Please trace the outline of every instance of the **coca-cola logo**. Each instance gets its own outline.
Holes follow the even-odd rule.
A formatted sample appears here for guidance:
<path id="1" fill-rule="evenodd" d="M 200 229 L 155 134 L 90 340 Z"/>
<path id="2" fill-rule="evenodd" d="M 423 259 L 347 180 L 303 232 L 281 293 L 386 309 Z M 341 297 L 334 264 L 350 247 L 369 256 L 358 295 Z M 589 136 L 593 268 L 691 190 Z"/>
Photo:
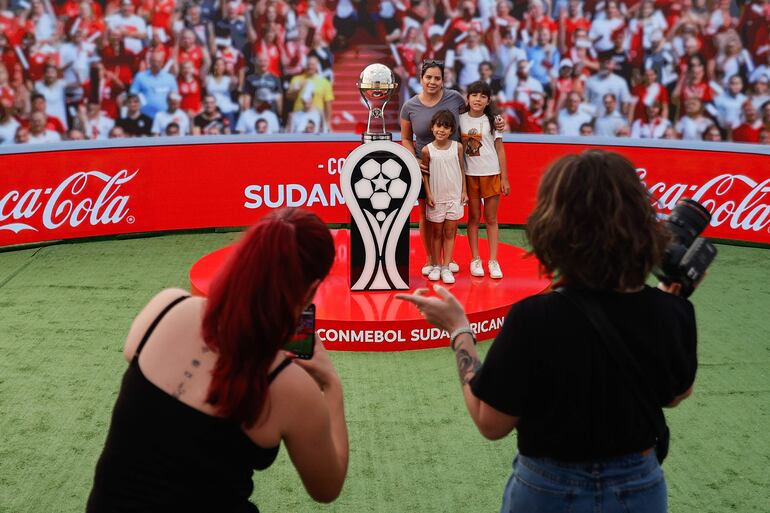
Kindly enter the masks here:
<path id="1" fill-rule="evenodd" d="M 726 223 L 733 229 L 757 232 L 764 230 L 770 232 L 770 197 L 770 178 L 759 183 L 748 176 L 741 174 L 724 173 L 714 177 L 702 184 L 690 184 L 657 182 L 651 185 L 646 182 L 647 170 L 639 167 L 637 174 L 650 192 L 659 210 L 666 211 L 673 209 L 679 199 L 689 197 L 701 203 L 712 215 L 710 226 L 717 227 Z"/>
<path id="2" fill-rule="evenodd" d="M 128 170 L 122 170 L 112 175 L 97 170 L 77 172 L 67 177 L 54 187 L 32 188 L 25 191 L 12 190 L 0 197 L 0 229 L 17 233 L 27 230 L 38 231 L 42 228 L 49 230 L 54 230 L 66 224 L 74 228 L 86 223 L 92 226 L 114 224 L 123 220 L 129 213 L 127 205 L 131 196 L 119 193 L 123 185 L 132 180 L 137 175 L 138 170 L 129 175 Z M 38 223 L 36 218 L 40 212 Z"/>

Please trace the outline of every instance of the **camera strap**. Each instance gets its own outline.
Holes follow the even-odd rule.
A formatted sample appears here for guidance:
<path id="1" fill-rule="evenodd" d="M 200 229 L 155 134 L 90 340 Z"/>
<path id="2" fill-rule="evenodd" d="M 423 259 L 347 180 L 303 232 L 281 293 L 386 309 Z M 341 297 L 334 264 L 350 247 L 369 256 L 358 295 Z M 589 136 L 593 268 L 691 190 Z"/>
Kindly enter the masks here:
<path id="1" fill-rule="evenodd" d="M 569 300 L 576 308 L 586 316 L 597 332 L 605 348 L 622 373 L 630 377 L 626 382 L 654 428 L 657 437 L 656 450 L 658 460 L 661 464 L 667 455 L 670 433 L 662 410 L 653 399 L 655 395 L 644 373 L 626 347 L 619 333 L 609 321 L 600 304 L 590 295 L 577 290 L 560 286 L 553 290 Z M 647 383 L 646 390 L 642 389 L 642 383 Z"/>

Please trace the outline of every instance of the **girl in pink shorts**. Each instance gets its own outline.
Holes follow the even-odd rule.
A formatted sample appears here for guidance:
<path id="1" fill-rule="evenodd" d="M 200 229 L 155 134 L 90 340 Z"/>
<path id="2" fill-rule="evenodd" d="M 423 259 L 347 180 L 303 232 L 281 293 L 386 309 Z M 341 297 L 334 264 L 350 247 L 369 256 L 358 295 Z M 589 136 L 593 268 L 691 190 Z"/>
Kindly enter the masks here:
<path id="1" fill-rule="evenodd" d="M 422 149 L 422 161 L 428 164 L 429 174 L 423 176 L 426 192 L 426 218 L 430 223 L 432 232 L 431 257 L 434 266 L 428 275 L 428 280 L 435 281 L 440 279 L 445 283 L 450 284 L 456 281 L 449 267 L 452 257 L 457 229 L 457 222 L 464 216 L 464 206 L 468 200 L 466 192 L 462 147 L 458 142 L 450 139 L 456 128 L 454 115 L 449 110 L 443 110 L 436 113 L 431 120 L 431 130 L 435 139 Z"/>

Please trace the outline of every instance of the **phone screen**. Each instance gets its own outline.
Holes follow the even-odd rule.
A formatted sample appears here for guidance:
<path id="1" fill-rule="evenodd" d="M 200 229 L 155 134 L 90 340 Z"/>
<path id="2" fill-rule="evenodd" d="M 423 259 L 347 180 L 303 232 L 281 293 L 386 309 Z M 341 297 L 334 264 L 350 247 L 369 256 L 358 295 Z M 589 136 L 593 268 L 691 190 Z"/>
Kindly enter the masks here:
<path id="1" fill-rule="evenodd" d="M 312 359 L 315 341 L 315 305 L 311 303 L 302 313 L 295 333 L 289 341 L 285 344 L 284 349 L 294 354 L 297 358 L 304 359 Z"/>

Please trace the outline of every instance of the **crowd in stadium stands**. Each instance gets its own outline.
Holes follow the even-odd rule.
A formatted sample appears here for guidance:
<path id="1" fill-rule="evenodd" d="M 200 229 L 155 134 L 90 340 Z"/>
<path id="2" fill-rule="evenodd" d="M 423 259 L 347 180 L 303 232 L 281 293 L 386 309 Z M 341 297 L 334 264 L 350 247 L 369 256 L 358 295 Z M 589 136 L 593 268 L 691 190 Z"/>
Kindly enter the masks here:
<path id="1" fill-rule="evenodd" d="M 455 8 L 449 0 L 426 0 L 407 7 L 395 0 L 384 19 L 399 73 L 414 93 L 420 89 L 417 62 L 426 58 L 446 61 L 446 86 L 462 91 L 476 79 L 488 82 L 513 132 L 718 141 L 770 142 L 770 1 L 762 0 L 737 5 L 734 0 L 579 0 L 527 1 L 461 0 Z M 399 9 L 405 10 L 400 22 Z"/>
<path id="2" fill-rule="evenodd" d="M 0 0 L 0 144 L 28 143 L 159 135 L 298 132 L 313 133 L 330 130 L 332 44 L 347 44 L 337 33 L 334 10 L 313 0 L 297 3 L 269 0 L 245 1 L 123 0 Z"/>
<path id="3" fill-rule="evenodd" d="M 406 98 L 420 91 L 419 63 L 429 59 L 445 61 L 445 86 L 461 91 L 479 78 L 488 82 L 512 132 L 770 143 L 770 0 L 621 0 L 194 0 L 0 0 L 0 144 L 158 135 L 246 133 L 316 133 L 330 130 L 332 103 L 332 64 L 335 52 L 348 46 L 359 27 L 390 45 L 392 61 Z"/>

